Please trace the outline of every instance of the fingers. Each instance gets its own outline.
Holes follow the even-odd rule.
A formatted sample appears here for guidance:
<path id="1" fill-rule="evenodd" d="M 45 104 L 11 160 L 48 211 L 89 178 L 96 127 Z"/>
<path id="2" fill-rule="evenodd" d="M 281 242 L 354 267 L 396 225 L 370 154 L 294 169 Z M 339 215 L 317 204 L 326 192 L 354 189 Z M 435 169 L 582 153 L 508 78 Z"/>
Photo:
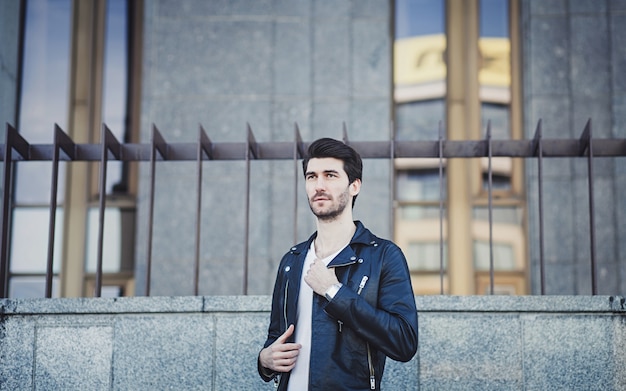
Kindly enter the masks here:
<path id="1" fill-rule="evenodd" d="M 334 268 L 328 268 L 321 260 L 315 260 L 308 271 L 304 278 L 305 282 L 312 288 L 314 292 L 322 296 L 330 286 L 338 282 Z"/>
<path id="2" fill-rule="evenodd" d="M 286 342 L 289 337 L 293 334 L 294 329 L 294 325 L 292 323 L 287 329 L 280 337 L 278 337 L 274 343 L 275 344 L 277 343 L 282 344 Z"/>
<path id="3" fill-rule="evenodd" d="M 295 366 L 299 352 L 299 345 L 295 344 L 283 344 L 285 345 L 272 346 L 270 347 L 271 351 L 272 366 L 274 371 L 282 372 L 286 372 L 290 370 Z M 291 345 L 292 348 L 296 346 L 298 347 L 294 349 L 284 350 L 276 350 L 277 347 L 287 347 L 287 345 Z"/>
<path id="4" fill-rule="evenodd" d="M 264 367 L 276 372 L 287 372 L 294 368 L 298 356 L 301 345 L 296 343 L 286 343 L 287 339 L 294 333 L 294 325 L 290 325 L 286 331 L 269 346 L 261 351 L 260 357 L 261 363 Z"/>

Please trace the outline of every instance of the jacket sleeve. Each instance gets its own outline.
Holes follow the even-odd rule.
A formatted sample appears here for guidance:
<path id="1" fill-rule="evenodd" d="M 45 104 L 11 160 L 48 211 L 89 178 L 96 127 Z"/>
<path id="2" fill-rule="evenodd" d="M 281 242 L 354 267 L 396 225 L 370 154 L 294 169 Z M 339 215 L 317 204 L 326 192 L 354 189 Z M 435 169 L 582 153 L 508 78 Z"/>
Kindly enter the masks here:
<path id="1" fill-rule="evenodd" d="M 418 328 L 417 311 L 408 268 L 405 257 L 400 249 L 395 244 L 388 242 L 379 261 L 382 263 L 378 288 L 377 307 L 373 306 L 349 287 L 343 286 L 326 306 L 325 311 L 330 315 L 340 320 L 375 348 L 394 360 L 405 362 L 410 360 L 415 355 L 418 345 Z"/>
<path id="2" fill-rule="evenodd" d="M 282 271 L 282 265 L 285 258 L 283 258 L 278 269 L 278 270 L 272 296 L 272 301 L 270 317 L 270 321 L 267 338 L 263 346 L 263 348 L 267 347 L 273 343 L 282 333 L 281 328 L 281 317 L 280 300 L 282 289 L 280 274 L 281 269 Z M 269 370 L 262 368 L 260 361 L 260 351 L 257 360 L 258 372 L 262 379 L 267 382 L 276 377 L 277 373 L 268 374 Z"/>

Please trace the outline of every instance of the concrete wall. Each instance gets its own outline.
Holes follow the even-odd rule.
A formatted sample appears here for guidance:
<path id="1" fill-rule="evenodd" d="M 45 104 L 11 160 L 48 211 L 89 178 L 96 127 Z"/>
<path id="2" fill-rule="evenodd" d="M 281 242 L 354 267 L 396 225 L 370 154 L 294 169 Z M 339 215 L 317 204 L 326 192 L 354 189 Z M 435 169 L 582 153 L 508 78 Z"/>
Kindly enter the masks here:
<path id="1" fill-rule="evenodd" d="M 215 296 L 211 297 L 144 297 L 109 299 L 0 299 L 0 390 L 166 390 L 272 390 L 274 385 L 263 383 L 256 373 L 256 356 L 265 338 L 270 300 L 268 296 Z M 606 296 L 486 297 L 427 296 L 416 298 L 419 314 L 420 351 L 412 361 L 402 364 L 388 360 L 383 385 L 386 390 L 624 390 L 626 384 L 626 311 L 623 298 Z"/>
<path id="2" fill-rule="evenodd" d="M 618 0 L 557 0 L 545 1 L 521 0 L 521 19 L 524 124 L 525 138 L 532 139 L 539 119 L 543 120 L 543 138 L 577 138 L 581 136 L 588 119 L 592 118 L 592 137 L 603 138 L 625 137 L 626 128 L 626 46 L 621 42 L 626 35 L 626 2 Z M 587 160 L 582 158 L 544 160 L 544 223 L 545 233 L 546 289 L 548 294 L 591 294 L 591 251 Z M 605 158 L 594 161 L 594 191 L 597 267 L 597 294 L 611 294 L 626 290 L 626 200 L 623 195 L 626 190 L 626 158 Z M 529 226 L 528 237 L 531 269 L 532 293 L 540 293 L 539 262 L 539 227 L 536 160 L 528 160 L 526 165 Z"/>
<path id="3" fill-rule="evenodd" d="M 19 1 L 2 1 L 0 4 L 0 138 L 4 143 L 4 138 L 6 123 L 17 126 L 16 102 L 17 94 L 18 54 L 18 43 L 20 16 L 20 6 Z"/>
<path id="4" fill-rule="evenodd" d="M 242 142 L 246 140 L 246 123 L 250 124 L 257 141 L 294 141 L 294 123 L 299 125 L 303 141 L 310 141 L 323 136 L 341 138 L 344 121 L 351 140 L 388 140 L 391 114 L 391 3 L 387 0 L 335 0 L 331 1 L 285 0 L 185 1 L 145 0 L 144 21 L 144 71 L 142 78 L 141 141 L 150 140 L 152 124 L 156 124 L 166 140 L 173 142 L 196 142 L 198 135 L 198 124 L 202 124 L 211 140 L 217 142 Z M 296 242 L 306 239 L 315 228 L 305 197 L 301 171 L 295 171 L 293 161 L 270 162 L 263 161 L 251 163 L 250 234 L 250 265 L 249 294 L 271 294 L 279 258 Z M 235 295 L 243 293 L 243 264 L 245 225 L 246 166 L 244 160 L 236 162 L 210 162 L 205 165 L 203 179 L 201 274 L 200 295 Z M 192 162 L 157 166 L 151 294 L 163 296 L 192 294 L 194 250 L 196 166 Z M 389 161 L 366 161 L 362 191 L 354 213 L 380 236 L 390 237 Z M 147 225 L 138 224 L 136 255 L 137 295 L 145 293 Z M 140 168 L 137 221 L 147 221 L 150 169 L 145 163 Z"/>

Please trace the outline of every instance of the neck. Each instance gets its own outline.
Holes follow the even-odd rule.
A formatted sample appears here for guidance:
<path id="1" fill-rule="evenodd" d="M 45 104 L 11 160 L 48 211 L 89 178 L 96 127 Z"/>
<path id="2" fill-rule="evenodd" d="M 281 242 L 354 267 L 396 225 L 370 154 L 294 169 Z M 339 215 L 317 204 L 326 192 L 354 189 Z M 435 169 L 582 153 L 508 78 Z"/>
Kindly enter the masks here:
<path id="1" fill-rule="evenodd" d="M 351 213 L 345 213 L 331 221 L 317 220 L 317 236 L 315 240 L 315 244 L 316 254 L 318 258 L 324 258 L 340 249 L 349 243 L 356 230 L 356 227 L 352 219 Z"/>

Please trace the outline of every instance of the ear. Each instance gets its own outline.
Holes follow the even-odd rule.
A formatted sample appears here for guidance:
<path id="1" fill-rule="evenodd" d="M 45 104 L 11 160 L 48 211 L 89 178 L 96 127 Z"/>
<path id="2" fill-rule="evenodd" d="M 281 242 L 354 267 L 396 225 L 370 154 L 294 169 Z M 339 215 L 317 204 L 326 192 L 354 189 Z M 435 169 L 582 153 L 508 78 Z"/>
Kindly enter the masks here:
<path id="1" fill-rule="evenodd" d="M 352 196 L 355 196 L 359 194 L 361 186 L 361 181 L 360 179 L 356 179 L 349 185 L 351 197 Z"/>

